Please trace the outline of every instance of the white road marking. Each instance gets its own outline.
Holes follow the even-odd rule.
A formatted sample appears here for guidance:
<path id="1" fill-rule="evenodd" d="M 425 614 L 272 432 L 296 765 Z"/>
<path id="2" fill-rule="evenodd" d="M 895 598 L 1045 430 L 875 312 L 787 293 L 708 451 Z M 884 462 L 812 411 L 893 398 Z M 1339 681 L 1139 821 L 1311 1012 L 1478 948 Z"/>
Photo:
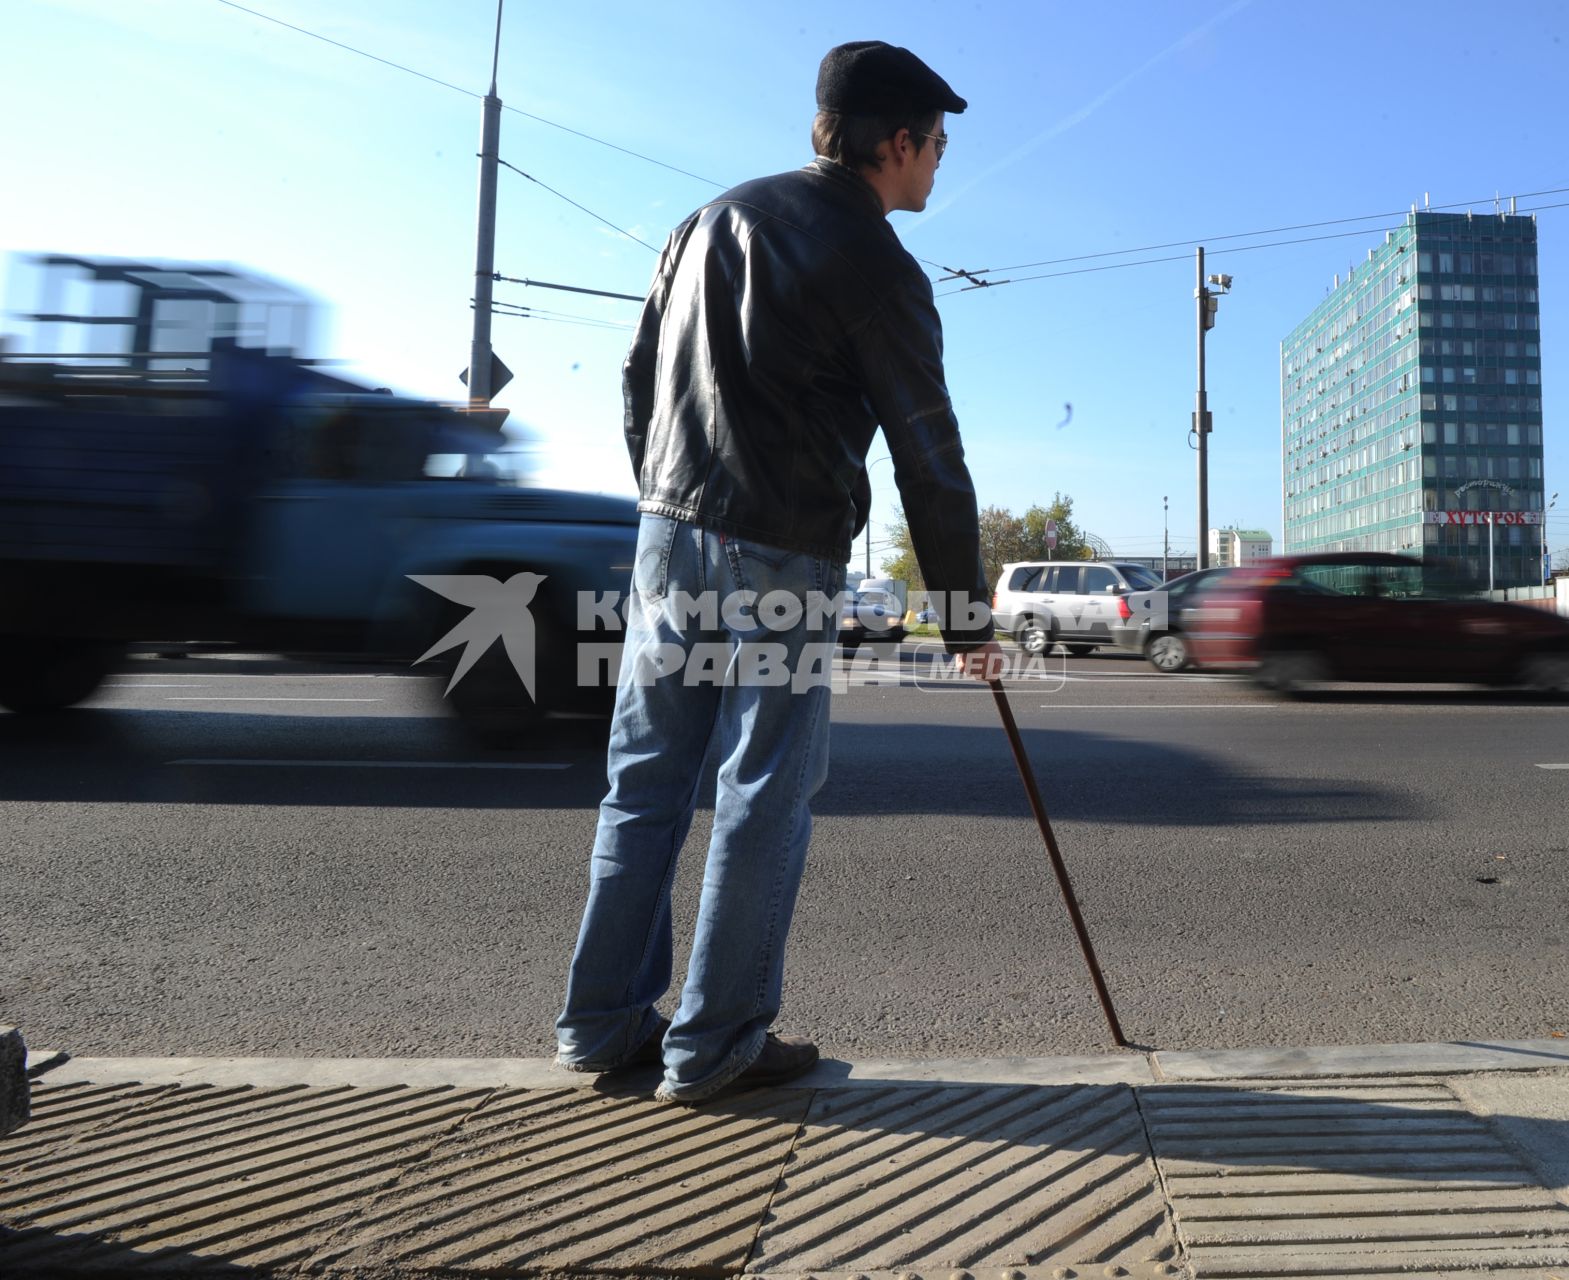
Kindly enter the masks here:
<path id="1" fill-rule="evenodd" d="M 216 695 L 202 696 L 170 696 L 165 700 L 180 701 L 226 702 L 232 701 L 253 702 L 304 702 L 369 703 L 384 700 L 380 698 L 287 697 L 263 696 L 220 696 Z"/>
<path id="2" fill-rule="evenodd" d="M 1539 763 L 1536 767 L 1547 770 L 1569 770 L 1569 763 Z"/>
<path id="3" fill-rule="evenodd" d="M 570 769 L 571 763 L 537 762 L 387 761 L 220 758 L 185 758 L 166 762 L 172 766 L 296 767 L 301 768 L 383 768 L 406 769 L 480 769 L 550 771 Z"/>
<path id="4" fill-rule="evenodd" d="M 1041 709 L 1054 710 L 1080 709 L 1102 711 L 1166 709 L 1226 710 L 1281 710 L 1279 706 L 1266 703 L 1206 704 L 1202 703 L 1178 703 L 1174 704 L 1041 704 Z"/>
<path id="5" fill-rule="evenodd" d="M 272 672 L 262 673 L 246 672 L 224 673 L 159 671 L 157 675 L 191 681 L 198 680 L 338 680 L 361 679 L 389 680 L 421 680 L 437 678 L 435 674 L 384 672 L 335 672 L 331 673 L 315 672 Z M 138 679 L 153 673 L 123 671 L 116 674 L 124 678 Z"/>

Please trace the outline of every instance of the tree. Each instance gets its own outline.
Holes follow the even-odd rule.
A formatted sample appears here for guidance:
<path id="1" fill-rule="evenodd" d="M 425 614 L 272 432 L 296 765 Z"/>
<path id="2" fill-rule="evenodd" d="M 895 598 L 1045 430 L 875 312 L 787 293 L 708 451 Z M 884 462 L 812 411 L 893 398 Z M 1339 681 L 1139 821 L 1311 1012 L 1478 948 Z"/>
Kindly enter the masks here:
<path id="1" fill-rule="evenodd" d="M 1094 558 L 1072 516 L 1073 499 L 1058 492 L 1049 505 L 1034 504 L 1020 517 L 998 506 L 990 506 L 979 512 L 981 558 L 987 584 L 996 583 L 1004 563 L 1026 560 Z M 925 585 L 919 569 L 904 513 L 901 509 L 888 532 L 898 554 L 882 563 L 885 575 L 907 581 L 912 590 L 923 590 Z M 1054 550 L 1047 547 L 1046 526 L 1049 520 L 1056 522 L 1057 545 Z"/>

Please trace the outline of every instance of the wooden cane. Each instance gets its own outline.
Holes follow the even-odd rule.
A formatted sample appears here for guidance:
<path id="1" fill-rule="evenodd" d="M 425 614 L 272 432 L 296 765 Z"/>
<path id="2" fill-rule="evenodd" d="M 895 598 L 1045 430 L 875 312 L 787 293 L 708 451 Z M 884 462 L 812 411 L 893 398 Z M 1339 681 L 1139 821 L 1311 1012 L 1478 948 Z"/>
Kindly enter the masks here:
<path id="1" fill-rule="evenodd" d="M 1001 680 L 988 680 L 1009 740 L 1014 758 L 1047 850 L 1065 903 L 1115 1044 L 1120 1048 L 1127 1045 L 1073 891 L 1065 864 L 1059 850 Z"/>

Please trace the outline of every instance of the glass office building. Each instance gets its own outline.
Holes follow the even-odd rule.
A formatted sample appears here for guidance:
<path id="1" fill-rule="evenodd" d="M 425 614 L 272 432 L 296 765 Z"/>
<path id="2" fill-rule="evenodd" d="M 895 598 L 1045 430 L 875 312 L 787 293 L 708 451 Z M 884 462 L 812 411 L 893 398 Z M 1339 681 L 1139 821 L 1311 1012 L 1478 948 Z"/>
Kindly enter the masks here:
<path id="1" fill-rule="evenodd" d="M 1390 233 L 1281 344 L 1284 552 L 1374 550 L 1463 560 L 1482 582 L 1488 581 L 1491 540 L 1492 580 L 1499 587 L 1539 583 L 1542 575 L 1543 447 L 1536 221 L 1530 216 L 1412 212 L 1402 227 Z"/>

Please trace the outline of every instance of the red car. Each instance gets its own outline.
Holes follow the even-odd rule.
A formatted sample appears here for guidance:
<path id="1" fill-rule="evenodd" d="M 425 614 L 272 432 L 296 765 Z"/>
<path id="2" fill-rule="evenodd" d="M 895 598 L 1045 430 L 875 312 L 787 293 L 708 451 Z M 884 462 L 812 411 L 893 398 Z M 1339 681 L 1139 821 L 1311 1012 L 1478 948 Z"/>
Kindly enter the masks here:
<path id="1" fill-rule="evenodd" d="M 1482 599 L 1451 570 L 1395 554 L 1351 552 L 1279 557 L 1239 572 L 1203 597 L 1184 619 L 1195 666 L 1254 670 L 1260 683 L 1282 694 L 1299 694 L 1306 686 L 1324 681 L 1459 682 L 1525 686 L 1551 695 L 1569 693 L 1569 621 L 1546 609 Z"/>

